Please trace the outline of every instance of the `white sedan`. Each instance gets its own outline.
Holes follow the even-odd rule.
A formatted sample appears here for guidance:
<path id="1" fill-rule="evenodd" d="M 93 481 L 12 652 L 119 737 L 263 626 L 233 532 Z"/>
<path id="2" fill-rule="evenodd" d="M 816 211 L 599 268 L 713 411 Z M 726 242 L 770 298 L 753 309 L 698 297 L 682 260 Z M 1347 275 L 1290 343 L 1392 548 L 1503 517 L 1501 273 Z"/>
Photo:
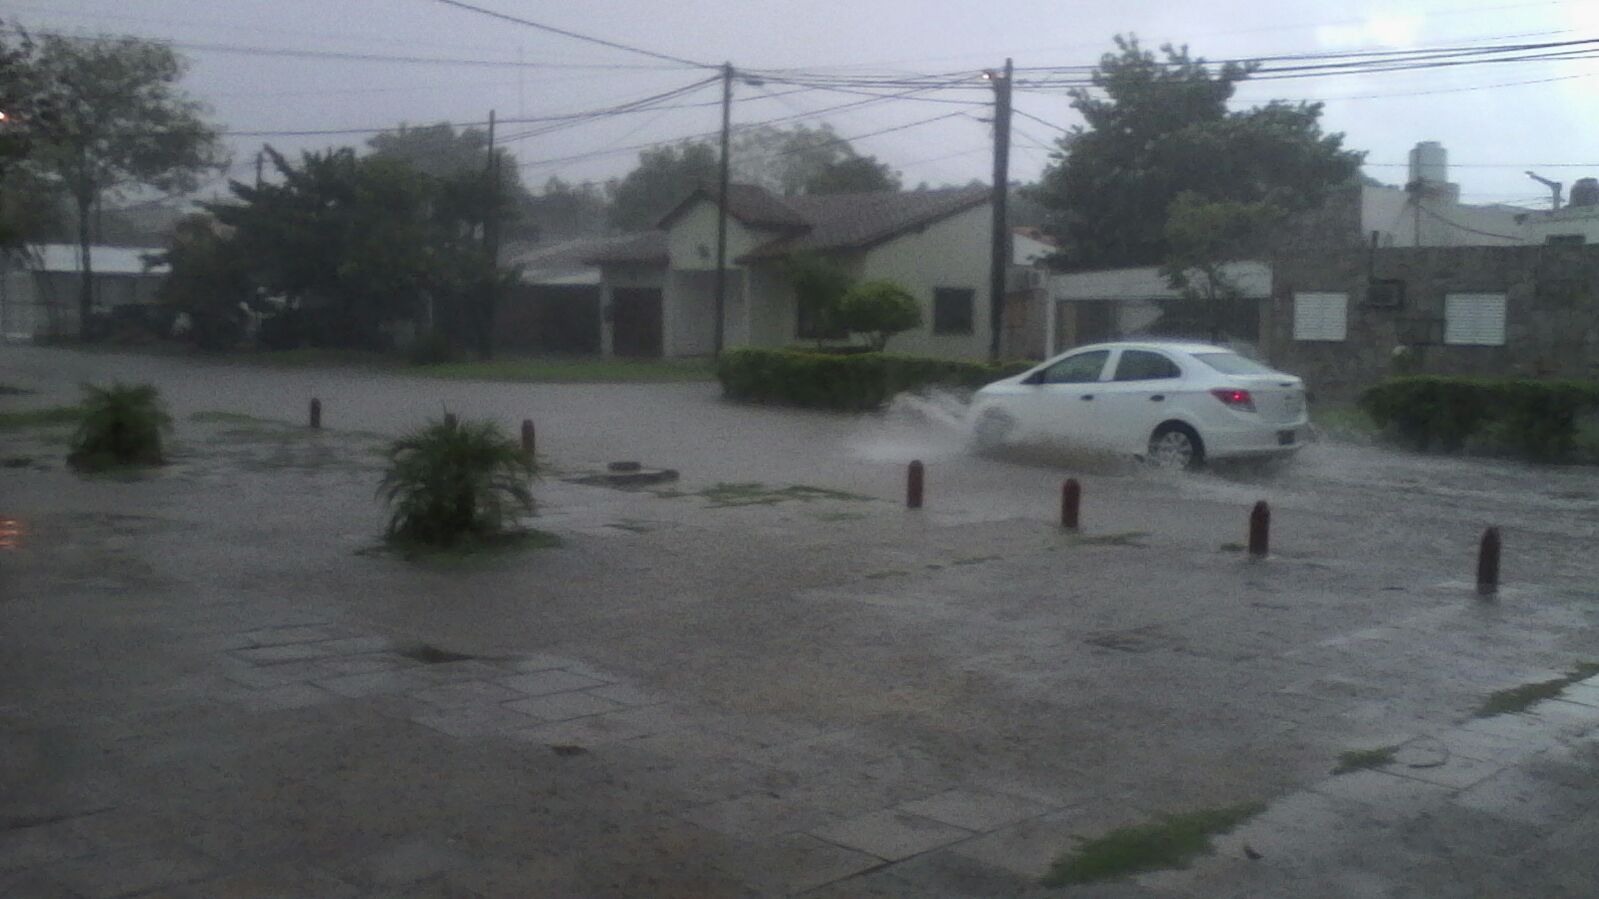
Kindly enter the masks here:
<path id="1" fill-rule="evenodd" d="M 1016 439 L 1062 439 L 1087 448 L 1135 454 L 1163 467 L 1192 468 L 1214 459 L 1278 457 L 1295 453 L 1309 435 L 1303 381 L 1220 347 L 1196 343 L 1160 342 L 1117 342 L 1080 347 L 1053 358 L 1021 374 L 989 384 L 976 392 L 972 407 L 973 436 L 979 449 L 993 449 Z"/>

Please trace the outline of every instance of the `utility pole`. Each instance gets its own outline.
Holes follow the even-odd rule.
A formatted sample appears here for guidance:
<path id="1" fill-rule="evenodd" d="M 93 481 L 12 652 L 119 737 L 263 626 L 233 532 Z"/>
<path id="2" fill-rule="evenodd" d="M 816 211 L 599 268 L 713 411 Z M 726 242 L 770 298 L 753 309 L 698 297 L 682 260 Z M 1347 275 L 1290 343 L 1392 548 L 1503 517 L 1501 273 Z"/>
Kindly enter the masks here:
<path id="1" fill-rule="evenodd" d="M 990 359 L 996 361 L 1000 358 L 1004 319 L 1005 285 L 1010 262 L 1010 236 L 1008 224 L 1008 168 L 1010 141 L 1013 62 L 1007 58 L 1003 72 L 988 71 L 986 75 L 993 85 L 995 93 L 993 181 L 991 206 L 993 211 L 990 283 Z"/>
<path id="2" fill-rule="evenodd" d="M 255 164 L 255 176 L 254 185 L 257 190 L 261 188 L 263 181 L 263 173 L 264 151 L 258 151 L 256 155 Z"/>
<path id="3" fill-rule="evenodd" d="M 728 212 L 728 197 L 730 177 L 730 121 L 734 68 L 728 61 L 723 67 L 722 124 L 720 142 L 717 239 L 716 244 L 716 270 L 714 292 L 714 312 L 715 316 L 713 346 L 714 354 L 719 357 L 724 347 L 725 337 L 726 281 L 726 255 Z"/>
<path id="4" fill-rule="evenodd" d="M 488 275 L 485 286 L 485 296 L 479 318 L 479 350 L 481 358 L 490 359 L 493 355 L 493 335 L 498 283 L 498 258 L 500 238 L 500 219 L 501 193 L 500 161 L 495 148 L 495 111 L 491 109 L 488 122 L 488 149 L 486 207 L 483 229 L 484 250 L 488 261 Z"/>

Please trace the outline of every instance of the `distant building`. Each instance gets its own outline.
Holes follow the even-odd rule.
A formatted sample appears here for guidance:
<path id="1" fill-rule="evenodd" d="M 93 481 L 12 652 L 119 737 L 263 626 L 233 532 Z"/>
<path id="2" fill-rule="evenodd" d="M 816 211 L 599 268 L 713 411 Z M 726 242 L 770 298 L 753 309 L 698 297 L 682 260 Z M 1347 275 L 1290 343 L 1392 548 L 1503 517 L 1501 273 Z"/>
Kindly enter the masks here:
<path id="1" fill-rule="evenodd" d="M 0 253 L 0 337 L 13 342 L 79 335 L 79 301 L 83 267 L 78 245 L 40 243 L 14 253 Z M 145 257 L 163 252 L 160 248 L 136 248 L 97 246 L 91 248 L 93 308 L 96 313 L 109 313 L 116 307 L 154 302 L 160 284 L 169 269 L 164 265 L 150 266 Z"/>
<path id="2" fill-rule="evenodd" d="M 1523 231 L 1528 243 L 1566 245 L 1599 244 L 1599 178 L 1582 178 L 1573 185 L 1568 204 L 1559 210 L 1531 212 L 1522 217 Z"/>

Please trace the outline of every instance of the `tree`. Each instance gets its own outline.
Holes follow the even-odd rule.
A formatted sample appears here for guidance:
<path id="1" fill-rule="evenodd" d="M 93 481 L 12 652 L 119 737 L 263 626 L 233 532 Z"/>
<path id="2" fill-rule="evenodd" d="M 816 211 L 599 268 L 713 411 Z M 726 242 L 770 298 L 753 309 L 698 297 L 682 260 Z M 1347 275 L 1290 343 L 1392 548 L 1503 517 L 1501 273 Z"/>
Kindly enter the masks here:
<path id="1" fill-rule="evenodd" d="M 838 323 L 851 332 L 865 335 L 873 351 L 882 352 L 893 335 L 918 327 L 922 322 L 920 306 L 913 295 L 899 283 L 887 280 L 875 280 L 865 282 L 849 290 L 839 302 L 837 316 Z"/>
<path id="2" fill-rule="evenodd" d="M 541 192 L 531 198 L 526 215 L 525 235 L 543 241 L 556 241 L 601 234 L 605 233 L 608 213 L 606 200 L 600 188 L 592 182 L 572 185 L 557 177 L 551 177 L 546 182 Z"/>
<path id="3" fill-rule="evenodd" d="M 401 124 L 398 129 L 378 134 L 367 140 L 372 157 L 402 161 L 418 172 L 436 179 L 463 181 L 475 176 L 487 186 L 490 161 L 488 131 L 475 127 L 465 127 L 458 131 L 447 121 L 419 127 Z M 494 158 L 498 163 L 499 198 L 502 210 L 501 227 L 513 233 L 521 233 L 521 226 L 534 199 L 522 181 L 516 159 L 505 147 L 495 147 Z M 478 195 L 487 198 L 486 190 Z"/>
<path id="4" fill-rule="evenodd" d="M 813 195 L 883 191 L 899 191 L 902 187 L 900 175 L 886 164 L 878 162 L 874 156 L 858 156 L 830 164 L 817 172 L 808 179 L 803 188 L 804 194 Z"/>
<path id="5" fill-rule="evenodd" d="M 116 196 L 131 188 L 144 187 L 171 193 L 193 191 L 203 173 L 224 166 L 223 153 L 217 130 L 203 118 L 204 108 L 176 87 L 185 70 L 185 61 L 167 45 L 131 38 L 76 39 L 50 35 L 39 41 L 36 69 L 43 102 L 49 105 L 53 118 L 38 129 L 28 163 L 67 190 L 75 203 L 83 271 L 79 294 L 80 334 L 90 333 L 93 299 L 90 215 L 102 196 Z"/>
<path id="6" fill-rule="evenodd" d="M 641 151 L 638 166 L 623 178 L 608 185 L 611 202 L 610 218 L 612 226 L 624 232 L 653 229 L 659 220 L 699 184 L 716 182 L 719 169 L 717 151 L 708 142 L 690 142 Z"/>
<path id="7" fill-rule="evenodd" d="M 401 160 L 383 156 L 358 157 L 351 148 L 304 154 L 296 167 L 269 146 L 265 151 L 279 177 L 255 187 L 234 181 L 230 186 L 236 202 L 207 205 L 224 229 L 213 236 L 177 245 L 169 256 L 177 284 L 210 283 L 228 288 L 215 294 L 223 310 L 235 305 L 236 274 L 252 296 L 282 297 L 292 316 L 305 320 L 311 342 L 350 347 L 385 348 L 384 324 L 417 319 L 461 339 L 483 343 L 490 330 L 492 314 L 487 287 L 501 277 L 477 237 L 487 185 L 474 173 L 441 178 L 423 174 Z"/>
<path id="8" fill-rule="evenodd" d="M 1282 221 L 1284 211 L 1268 202 L 1209 201 L 1194 192 L 1183 192 L 1170 206 L 1164 234 L 1169 251 L 1160 269 L 1173 289 L 1181 290 L 1188 299 L 1203 303 L 1208 321 L 1209 339 L 1214 342 L 1222 341 L 1231 309 L 1242 296 L 1240 289 L 1227 274 L 1226 264 L 1246 259 L 1261 250 L 1272 225 Z"/>
<path id="9" fill-rule="evenodd" d="M 23 164 L 29 156 L 37 129 L 51 120 L 50 109 L 43 101 L 37 61 L 37 46 L 26 32 L 18 30 L 18 38 L 13 45 L 0 30 L 0 251 L 16 246 L 24 240 L 38 237 L 60 226 L 60 195 Z"/>
<path id="10" fill-rule="evenodd" d="M 1163 61 L 1141 47 L 1135 37 L 1116 37 L 1118 53 L 1105 55 L 1092 77 L 1095 90 L 1071 90 L 1072 104 L 1087 122 L 1064 136 L 1034 195 L 1053 213 L 1053 229 L 1074 246 L 1079 267 L 1154 264 L 1166 256 L 1165 220 L 1171 203 L 1186 190 L 1210 200 L 1249 204 L 1264 201 L 1288 212 L 1314 207 L 1333 188 L 1348 181 L 1357 170 L 1363 154 L 1343 150 L 1341 134 L 1325 135 L 1320 129 L 1321 104 L 1273 102 L 1253 109 L 1232 113 L 1227 106 L 1237 84 L 1257 70 L 1255 64 L 1228 63 L 1217 70 L 1190 56 L 1186 47 L 1162 46 Z"/>
<path id="11" fill-rule="evenodd" d="M 797 336 L 817 340 L 819 345 L 826 339 L 842 337 L 848 332 L 837 323 L 838 308 L 843 298 L 853 285 L 853 279 L 845 270 L 829 259 L 815 254 L 795 254 L 784 261 L 784 272 L 795 292 L 797 315 Z"/>

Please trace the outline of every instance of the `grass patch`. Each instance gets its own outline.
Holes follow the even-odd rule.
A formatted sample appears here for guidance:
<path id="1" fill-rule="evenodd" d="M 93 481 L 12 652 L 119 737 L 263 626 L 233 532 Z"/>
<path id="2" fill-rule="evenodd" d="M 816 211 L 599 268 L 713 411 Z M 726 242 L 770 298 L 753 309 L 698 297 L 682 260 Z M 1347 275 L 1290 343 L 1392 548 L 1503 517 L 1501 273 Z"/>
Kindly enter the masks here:
<path id="1" fill-rule="evenodd" d="M 1526 684 L 1492 693 L 1475 711 L 1473 717 L 1484 718 L 1505 714 L 1522 712 L 1542 701 L 1556 697 L 1568 686 L 1576 682 L 1599 674 L 1599 663 L 1585 662 L 1577 665 L 1564 676 L 1545 681 Z"/>
<path id="2" fill-rule="evenodd" d="M 23 388 L 16 387 L 10 384 L 0 383 L 0 395 L 25 395 L 33 392 Z"/>
<path id="3" fill-rule="evenodd" d="M 1370 749 L 1345 751 L 1339 755 L 1337 765 L 1331 770 L 1331 774 L 1338 775 L 1364 770 L 1384 767 L 1393 761 L 1400 746 L 1393 745 Z"/>
<path id="4" fill-rule="evenodd" d="M 1234 541 L 1221 544 L 1218 551 L 1223 552 L 1244 552 L 1247 548 L 1244 543 Z"/>
<path id="5" fill-rule="evenodd" d="M 869 580 L 876 580 L 907 576 L 910 572 L 894 569 L 896 570 L 884 570 L 867 573 L 864 577 Z"/>
<path id="6" fill-rule="evenodd" d="M 1138 541 L 1150 535 L 1148 531 L 1128 531 L 1099 535 L 1070 535 L 1069 539 L 1072 545 L 1087 546 L 1128 546 L 1141 547 L 1146 545 Z"/>
<path id="7" fill-rule="evenodd" d="M 609 523 L 604 526 L 633 533 L 648 533 L 654 529 L 646 523 L 632 520 L 624 520 L 622 521 Z"/>
<path id="8" fill-rule="evenodd" d="M 1001 559 L 1002 557 L 998 555 L 987 555 L 981 556 L 964 557 L 955 559 L 949 563 L 953 566 L 964 566 L 984 563 Z"/>
<path id="9" fill-rule="evenodd" d="M 227 424 L 257 426 L 265 425 L 276 426 L 284 423 L 245 414 L 222 411 L 201 411 L 190 415 L 189 420 L 196 423 L 215 424 Z"/>
<path id="10" fill-rule="evenodd" d="M 415 367 L 409 370 L 412 374 L 435 378 L 554 383 L 653 383 L 709 381 L 715 377 L 712 362 L 700 359 L 608 359 L 588 357 L 536 357 L 499 359 L 488 361 L 448 363 Z"/>
<path id="11" fill-rule="evenodd" d="M 34 458 L 30 456 L 9 456 L 0 460 L 0 467 L 9 468 L 25 468 L 34 464 Z"/>
<path id="12" fill-rule="evenodd" d="M 558 535 L 534 529 L 527 529 L 482 536 L 475 535 L 463 536 L 447 548 L 411 540 L 397 539 L 356 551 L 358 555 L 378 556 L 383 555 L 396 555 L 409 562 L 457 562 L 496 557 L 519 551 L 558 548 L 565 544 Z"/>
<path id="13" fill-rule="evenodd" d="M 1310 421 L 1325 434 L 1338 439 L 1361 441 L 1372 441 L 1380 434 L 1381 430 L 1366 411 L 1355 403 L 1313 407 L 1310 414 Z"/>
<path id="14" fill-rule="evenodd" d="M 12 430 L 30 428 L 77 425 L 83 417 L 83 409 L 78 406 L 57 406 L 36 409 L 0 412 L 0 430 Z"/>
<path id="15" fill-rule="evenodd" d="M 1227 807 L 1163 816 L 1154 822 L 1120 828 L 1098 838 L 1083 841 L 1074 851 L 1056 861 L 1043 880 L 1045 886 L 1055 887 L 1096 882 L 1148 871 L 1185 867 L 1194 857 L 1213 851 L 1212 837 L 1230 831 L 1265 808 L 1261 803 L 1247 803 Z"/>

